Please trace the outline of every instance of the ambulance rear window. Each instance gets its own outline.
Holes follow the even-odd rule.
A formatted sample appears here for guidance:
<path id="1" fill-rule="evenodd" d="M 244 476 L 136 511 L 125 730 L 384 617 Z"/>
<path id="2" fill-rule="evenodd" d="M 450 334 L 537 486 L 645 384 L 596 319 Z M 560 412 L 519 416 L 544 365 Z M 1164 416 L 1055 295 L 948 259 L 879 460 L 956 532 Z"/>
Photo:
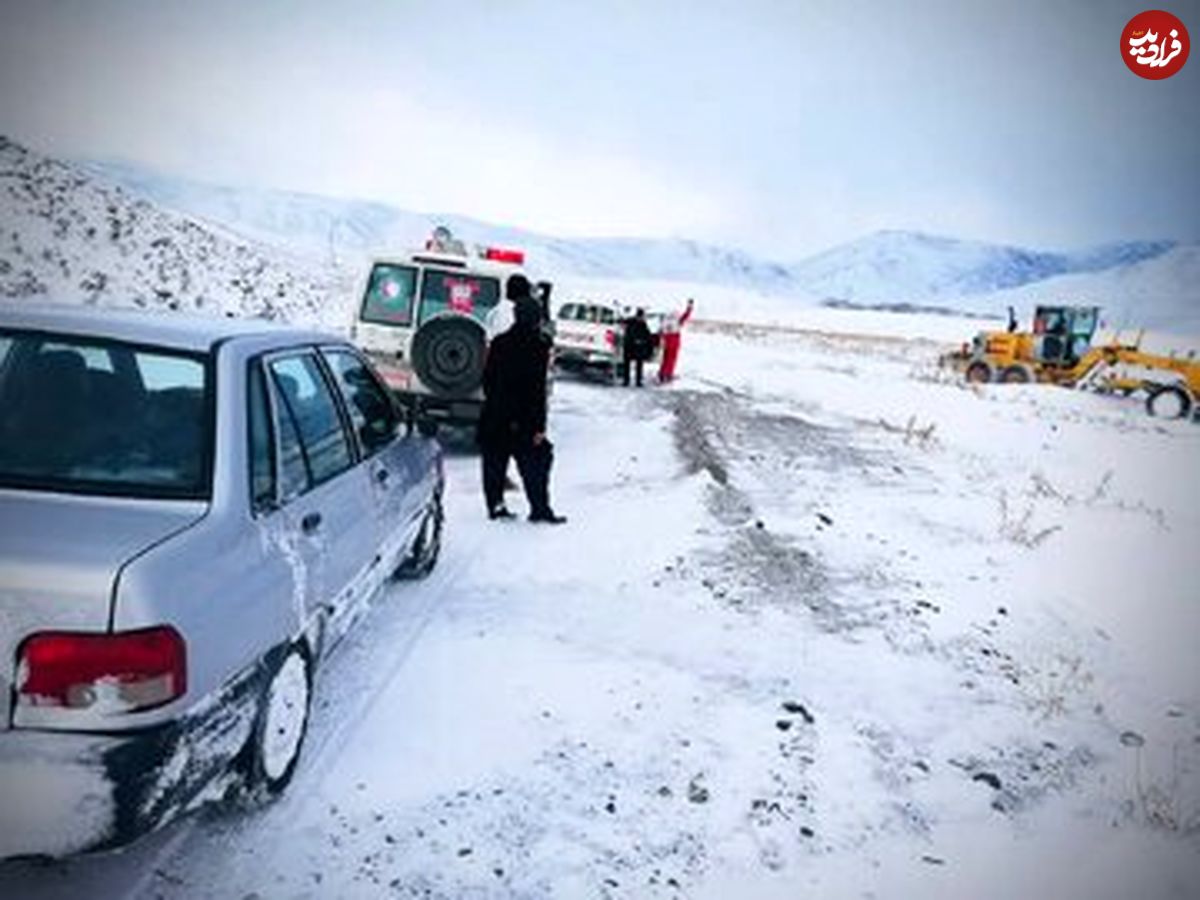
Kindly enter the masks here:
<path id="1" fill-rule="evenodd" d="M 373 267 L 365 293 L 360 317 L 363 322 L 397 326 L 411 326 L 413 317 L 413 303 L 416 291 L 417 269 L 410 266 L 391 264 L 377 264 Z"/>
<path id="2" fill-rule="evenodd" d="M 425 272 L 421 293 L 421 321 L 423 322 L 440 313 L 450 312 L 483 319 L 500 300 L 500 282 L 494 278 L 470 275 L 462 272 L 444 271 L 428 268 Z"/>

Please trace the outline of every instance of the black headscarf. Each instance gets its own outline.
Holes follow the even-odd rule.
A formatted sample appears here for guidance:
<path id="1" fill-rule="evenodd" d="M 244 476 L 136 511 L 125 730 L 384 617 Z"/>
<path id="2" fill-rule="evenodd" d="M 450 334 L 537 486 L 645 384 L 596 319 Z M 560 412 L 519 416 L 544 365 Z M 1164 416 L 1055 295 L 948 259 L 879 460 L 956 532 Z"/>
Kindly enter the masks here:
<path id="1" fill-rule="evenodd" d="M 514 327 L 523 330 L 532 330 L 540 327 L 542 316 L 542 311 L 536 302 L 528 298 L 514 301 Z"/>

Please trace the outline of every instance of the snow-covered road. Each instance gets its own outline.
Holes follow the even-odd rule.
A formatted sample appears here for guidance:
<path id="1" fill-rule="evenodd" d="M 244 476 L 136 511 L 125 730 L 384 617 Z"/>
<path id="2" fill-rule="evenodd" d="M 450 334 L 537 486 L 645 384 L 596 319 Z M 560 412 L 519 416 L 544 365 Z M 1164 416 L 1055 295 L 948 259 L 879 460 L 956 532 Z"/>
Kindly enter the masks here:
<path id="1" fill-rule="evenodd" d="M 553 399 L 557 504 L 572 520 L 563 529 L 484 521 L 474 456 L 452 451 L 445 557 L 428 582 L 394 586 L 324 672 L 306 754 L 288 794 L 265 810 L 208 809 L 116 856 L 0 867 L 0 897 L 768 896 L 1187 897 L 1200 885 L 1200 609 L 1195 597 L 1195 548 L 1200 532 L 1200 427 L 1150 421 L 1132 404 L 1045 387 L 964 389 L 941 378 L 926 342 L 724 330 L 688 334 L 680 384 L 637 392 L 562 380 Z"/>

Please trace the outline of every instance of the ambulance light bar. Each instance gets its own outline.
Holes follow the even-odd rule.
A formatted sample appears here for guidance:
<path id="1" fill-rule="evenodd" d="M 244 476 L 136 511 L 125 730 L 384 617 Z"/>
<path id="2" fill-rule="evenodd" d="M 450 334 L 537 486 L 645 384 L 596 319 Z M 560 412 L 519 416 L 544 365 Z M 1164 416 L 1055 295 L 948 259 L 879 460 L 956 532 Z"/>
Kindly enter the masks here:
<path id="1" fill-rule="evenodd" d="M 491 261 L 519 265 L 523 265 L 525 260 L 525 256 L 524 252 L 520 250 L 491 247 L 487 247 L 484 251 L 484 258 Z"/>

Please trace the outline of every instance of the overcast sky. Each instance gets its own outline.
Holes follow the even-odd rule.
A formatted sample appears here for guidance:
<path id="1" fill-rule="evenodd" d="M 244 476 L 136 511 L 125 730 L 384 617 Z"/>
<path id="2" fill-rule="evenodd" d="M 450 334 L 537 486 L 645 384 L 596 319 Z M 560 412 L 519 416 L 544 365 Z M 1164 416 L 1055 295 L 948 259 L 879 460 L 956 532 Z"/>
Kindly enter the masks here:
<path id="1" fill-rule="evenodd" d="M 420 211 L 454 212 L 556 234 L 681 236 L 742 246 L 787 260 L 881 228 L 901 228 L 1038 246 L 1063 246 L 1142 237 L 1200 238 L 1200 57 L 1166 82 L 1132 76 L 1119 57 L 1120 30 L 1149 0 L 848 2 L 740 0 L 733 2 L 520 2 L 231 2 L 0 0 L 0 133 L 62 156 L 139 162 L 198 179 L 373 199 Z M 1167 6 L 1200 36 L 1200 0 Z"/>

